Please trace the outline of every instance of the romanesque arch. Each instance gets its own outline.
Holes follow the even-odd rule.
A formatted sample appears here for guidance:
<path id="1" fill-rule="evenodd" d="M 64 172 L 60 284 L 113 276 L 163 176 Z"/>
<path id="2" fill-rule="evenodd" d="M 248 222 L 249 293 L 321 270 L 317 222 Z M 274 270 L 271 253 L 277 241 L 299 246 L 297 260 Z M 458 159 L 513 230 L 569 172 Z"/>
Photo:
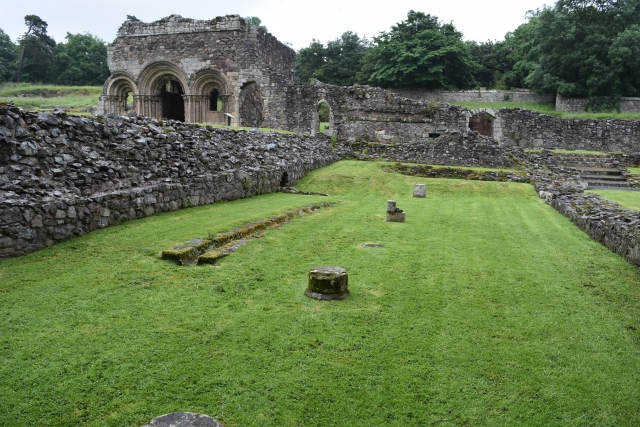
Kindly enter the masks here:
<path id="1" fill-rule="evenodd" d="M 139 114 L 157 118 L 166 118 L 192 122 L 193 121 L 188 115 L 189 110 L 185 102 L 186 91 L 189 89 L 187 77 L 179 67 L 169 62 L 161 61 L 151 63 L 146 66 L 139 75 L 138 80 L 139 95 L 136 104 Z"/>
<path id="2" fill-rule="evenodd" d="M 320 125 L 323 120 L 321 120 L 321 114 L 322 106 L 326 106 L 326 109 L 328 109 L 328 119 L 329 125 L 325 128 L 323 132 L 329 136 L 333 135 L 334 129 L 334 117 L 333 110 L 330 105 L 325 98 L 321 98 L 315 105 L 315 109 L 312 113 L 312 125 L 311 134 L 314 135 L 320 131 Z"/>
<path id="3" fill-rule="evenodd" d="M 231 101 L 231 95 L 227 78 L 219 70 L 208 68 L 199 71 L 194 75 L 191 84 L 189 94 L 187 97 L 190 110 L 189 115 L 192 121 L 204 123 L 224 123 L 224 112 L 228 112 Z"/>
<path id="4" fill-rule="evenodd" d="M 263 121 L 263 103 L 264 103 L 260 88 L 256 82 L 252 81 L 244 84 L 241 89 L 239 97 L 239 106 L 240 122 L 241 126 L 260 127 Z"/>
<path id="5" fill-rule="evenodd" d="M 137 93 L 137 88 L 132 75 L 124 71 L 119 71 L 112 74 L 107 80 L 103 86 L 103 94 L 100 99 L 102 111 L 111 112 L 121 115 L 125 114 L 130 111 L 127 101 L 129 94 L 133 94 L 134 98 Z"/>

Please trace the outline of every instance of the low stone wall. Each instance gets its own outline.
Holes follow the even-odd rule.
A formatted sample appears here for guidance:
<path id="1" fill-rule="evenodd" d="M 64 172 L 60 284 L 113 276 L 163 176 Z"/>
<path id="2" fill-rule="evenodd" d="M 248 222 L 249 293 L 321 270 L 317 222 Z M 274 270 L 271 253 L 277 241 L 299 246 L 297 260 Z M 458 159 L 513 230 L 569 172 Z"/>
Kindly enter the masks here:
<path id="1" fill-rule="evenodd" d="M 0 257 L 16 256 L 38 250 L 75 235 L 163 212 L 225 200 L 232 200 L 275 191 L 292 184 L 307 172 L 339 160 L 344 154 L 340 148 L 332 148 L 329 137 L 320 134 L 316 137 L 207 128 L 170 121 L 160 122 L 136 116 L 130 117 L 109 116 L 100 120 L 69 116 L 60 110 L 56 114 L 27 112 L 6 104 L 0 104 Z"/>
<path id="2" fill-rule="evenodd" d="M 556 102 L 555 107 L 556 111 L 573 112 L 586 112 L 589 101 L 589 98 L 566 98 L 558 94 L 556 98 Z M 640 98 L 632 97 L 622 97 L 620 100 L 620 112 L 640 112 Z"/>
<path id="3" fill-rule="evenodd" d="M 640 120 L 615 120 L 611 119 L 601 120 L 565 119 L 517 108 L 519 109 L 500 109 L 496 119 L 500 128 L 501 135 L 495 135 L 501 142 L 507 145 L 517 145 L 524 148 L 537 148 L 608 151 L 617 152 L 640 152 Z"/>
<path id="4" fill-rule="evenodd" d="M 490 167 L 515 167 L 522 168 L 526 166 L 530 157 L 521 147 L 508 147 L 496 143 L 493 139 L 472 131 L 462 132 L 455 130 L 445 132 L 436 139 L 423 139 L 417 142 L 397 144 L 388 144 L 360 142 L 347 144 L 355 158 L 365 160 L 382 159 L 390 161 L 429 164 Z"/>
<path id="5" fill-rule="evenodd" d="M 460 91 L 431 91 L 420 88 L 395 88 L 387 90 L 402 97 L 419 100 L 449 102 L 520 102 L 543 103 L 553 103 L 556 97 L 551 94 L 539 94 L 525 90 L 482 90 Z"/>

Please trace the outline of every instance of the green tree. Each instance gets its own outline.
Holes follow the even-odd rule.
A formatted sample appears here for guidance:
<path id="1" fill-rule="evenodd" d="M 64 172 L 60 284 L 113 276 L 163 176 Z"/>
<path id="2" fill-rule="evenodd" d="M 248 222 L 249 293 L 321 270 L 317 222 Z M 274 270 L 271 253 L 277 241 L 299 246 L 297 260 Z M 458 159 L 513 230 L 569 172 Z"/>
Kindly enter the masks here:
<path id="1" fill-rule="evenodd" d="M 324 45 L 317 40 L 313 39 L 311 43 L 308 47 L 300 49 L 297 53 L 296 58 L 296 72 L 298 79 L 304 82 L 307 82 L 314 77 L 314 73 L 321 67 L 323 66 L 326 60 L 326 54 Z"/>
<path id="2" fill-rule="evenodd" d="M 0 28 L 0 81 L 10 81 L 15 74 L 16 69 L 15 64 L 17 57 L 16 51 L 17 47 L 11 40 L 9 36 Z"/>
<path id="3" fill-rule="evenodd" d="M 437 17 L 410 10 L 406 20 L 397 24 L 388 32 L 383 32 L 374 38 L 373 45 L 364 57 L 362 70 L 359 74 L 359 80 L 373 85 L 388 87 L 402 87 L 413 86 L 431 89 L 442 88 L 448 89 L 469 88 L 473 86 L 474 80 L 473 74 L 479 66 L 471 57 L 468 47 L 462 40 L 462 34 L 456 30 L 452 23 L 442 24 Z"/>
<path id="4" fill-rule="evenodd" d="M 102 85 L 109 75 L 109 70 L 107 66 L 107 48 L 104 41 L 88 33 L 84 34 L 75 34 L 67 33 L 66 38 L 66 43 L 58 43 L 54 50 L 56 75 L 56 83 L 67 85 Z"/>
<path id="5" fill-rule="evenodd" d="M 637 70 L 638 34 L 640 22 L 640 0 L 559 0 L 553 8 L 548 7 L 534 14 L 535 22 L 531 29 L 531 43 L 517 66 L 528 71 L 525 82 L 529 87 L 541 92 L 557 92 L 565 96 L 585 96 L 590 98 L 589 109 L 593 111 L 615 108 L 620 96 L 639 96 L 640 78 Z"/>
<path id="6" fill-rule="evenodd" d="M 491 88 L 506 89 L 508 85 L 506 83 L 505 75 L 511 71 L 515 63 L 513 58 L 512 51 L 505 41 L 491 42 L 493 41 L 481 42 L 470 41 L 466 43 L 469 49 L 471 56 L 475 62 L 479 64 L 479 68 L 474 72 L 474 78 L 477 85 L 484 87 Z"/>
<path id="7" fill-rule="evenodd" d="M 311 78 L 315 78 L 325 83 L 337 85 L 353 85 L 356 81 L 356 74 L 360 70 L 361 62 L 368 48 L 369 42 L 365 37 L 361 38 L 355 33 L 347 31 L 340 37 L 327 43 L 327 47 L 314 39 L 309 47 L 301 49 L 297 54 L 296 69 L 300 80 L 307 81 Z"/>
<path id="8" fill-rule="evenodd" d="M 24 35 L 20 38 L 19 43 L 20 55 L 18 65 L 16 81 L 19 83 L 22 79 L 33 82 L 44 82 L 50 80 L 51 69 L 53 62 L 53 50 L 56 44 L 54 40 L 47 34 L 47 28 L 48 24 L 36 15 L 28 15 L 24 17 L 27 30 Z"/>

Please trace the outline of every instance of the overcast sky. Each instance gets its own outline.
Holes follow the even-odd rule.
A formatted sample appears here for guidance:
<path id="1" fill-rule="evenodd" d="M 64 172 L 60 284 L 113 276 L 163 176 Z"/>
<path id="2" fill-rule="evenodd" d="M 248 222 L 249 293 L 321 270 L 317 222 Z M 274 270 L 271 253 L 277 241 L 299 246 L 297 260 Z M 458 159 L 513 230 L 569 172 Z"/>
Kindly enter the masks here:
<path id="1" fill-rule="evenodd" d="M 526 11 L 543 7 L 545 0 L 495 0 L 491 1 L 463 0 L 373 0 L 363 1 L 341 0 L 318 0 L 312 1 L 290 0 L 156 0 L 152 1 L 112 0 L 103 1 L 79 0 L 0 0 L 0 28 L 15 41 L 25 31 L 24 16 L 30 14 L 38 15 L 48 23 L 48 33 L 58 42 L 63 41 L 67 32 L 76 33 L 89 32 L 108 42 L 115 38 L 117 30 L 128 14 L 133 15 L 145 22 L 151 22 L 172 14 L 176 14 L 195 19 L 208 19 L 227 14 L 238 14 L 242 16 L 258 16 L 271 33 L 281 41 L 291 43 L 294 49 L 308 46 L 313 38 L 325 42 L 336 38 L 346 31 L 354 31 L 369 38 L 389 29 L 394 24 L 406 18 L 407 12 L 411 9 L 438 16 L 444 22 L 453 22 L 457 29 L 463 33 L 466 40 L 486 41 L 503 39 L 505 34 L 524 22 Z"/>

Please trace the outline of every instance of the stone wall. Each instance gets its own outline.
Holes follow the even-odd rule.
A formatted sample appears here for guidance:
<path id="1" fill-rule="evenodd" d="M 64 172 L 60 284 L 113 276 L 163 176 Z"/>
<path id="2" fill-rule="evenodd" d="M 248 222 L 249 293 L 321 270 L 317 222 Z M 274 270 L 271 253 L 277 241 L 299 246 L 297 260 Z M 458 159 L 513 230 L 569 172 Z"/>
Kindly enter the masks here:
<path id="1" fill-rule="evenodd" d="M 286 173 L 289 185 L 299 179 L 308 171 L 338 161 L 345 154 L 338 148 L 334 149 L 326 135 L 306 136 L 207 128 L 170 121 L 164 123 L 138 116 L 128 117 L 109 116 L 96 119 L 68 116 L 61 110 L 51 113 L 26 112 L 9 104 L 0 104 L 0 257 L 11 257 L 35 251 L 70 237 L 130 220 L 186 207 L 242 198 L 279 190 L 282 177 Z"/>
<path id="2" fill-rule="evenodd" d="M 175 14 L 155 22 L 125 22 L 119 30 L 117 37 L 108 47 L 108 65 L 112 75 L 105 83 L 98 113 L 103 114 L 108 113 L 127 114 L 126 95 L 131 91 L 134 96 L 134 109 L 138 114 L 161 119 L 163 111 L 162 86 L 168 79 L 177 82 L 182 87 L 186 122 L 203 122 L 216 118 L 223 121 L 222 114 L 209 114 L 208 96 L 212 89 L 218 90 L 223 104 L 223 111 L 234 115 L 233 124 L 241 123 L 242 101 L 239 96 L 242 88 L 252 83 L 259 87 L 263 104 L 262 109 L 267 116 L 277 116 L 277 109 L 270 113 L 269 106 L 272 96 L 277 101 L 291 79 L 291 70 L 295 65 L 295 51 L 277 40 L 274 36 L 255 26 L 250 26 L 236 14 L 208 20 L 192 20 Z"/>
<path id="3" fill-rule="evenodd" d="M 559 94 L 557 94 L 555 107 L 556 111 L 573 112 L 586 112 L 589 101 L 589 98 L 567 98 L 563 97 Z M 620 112 L 640 112 L 640 98 L 632 97 L 622 97 L 620 100 Z"/>
<path id="4" fill-rule="evenodd" d="M 623 152 L 640 152 L 640 121 L 607 119 L 601 120 L 565 119 L 522 109 L 500 109 L 495 122 L 500 128 L 500 135 L 493 133 L 501 142 L 507 145 L 518 145 L 524 148 L 553 148 L 579 150 L 589 150 Z"/>
<path id="5" fill-rule="evenodd" d="M 420 88 L 393 88 L 388 90 L 402 97 L 413 99 L 428 101 L 453 102 L 520 102 L 543 103 L 553 103 L 556 96 L 549 94 L 539 94 L 526 90 L 484 90 L 458 91 L 427 90 Z"/>

